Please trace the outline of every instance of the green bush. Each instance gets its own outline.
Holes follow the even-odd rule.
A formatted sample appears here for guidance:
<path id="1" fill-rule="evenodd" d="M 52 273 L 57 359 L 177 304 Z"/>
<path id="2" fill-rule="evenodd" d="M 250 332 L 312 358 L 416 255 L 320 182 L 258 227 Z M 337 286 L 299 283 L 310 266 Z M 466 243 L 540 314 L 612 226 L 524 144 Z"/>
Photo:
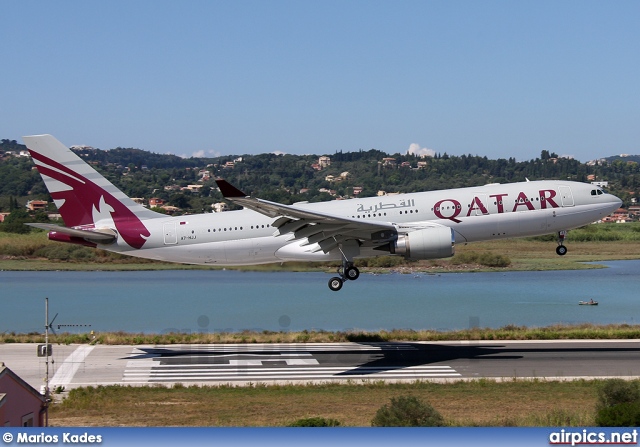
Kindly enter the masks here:
<path id="1" fill-rule="evenodd" d="M 503 255 L 490 253 L 490 252 L 477 253 L 473 252 L 463 252 L 455 255 L 450 262 L 454 265 L 469 264 L 478 264 L 490 267 L 506 267 L 511 264 L 511 260 L 507 257 Z"/>
<path id="2" fill-rule="evenodd" d="M 492 267 L 505 267 L 510 266 L 511 262 L 509 258 L 503 255 L 499 254 L 486 253 L 482 253 L 478 258 L 478 263 L 485 266 Z"/>
<path id="3" fill-rule="evenodd" d="M 371 423 L 372 426 L 383 427 L 435 427 L 444 426 L 444 420 L 440 413 L 429 404 L 424 402 L 413 396 L 401 396 L 397 398 L 392 398 L 390 404 L 386 404 L 378 410 Z"/>
<path id="4" fill-rule="evenodd" d="M 299 419 L 288 425 L 290 427 L 337 427 L 341 425 L 341 424 L 338 420 L 334 419 L 319 417 L 311 417 L 309 418 L 305 418 Z"/>
<path id="5" fill-rule="evenodd" d="M 95 259 L 95 251 L 87 247 L 74 244 L 50 244 L 52 245 L 47 245 L 35 251 L 34 255 L 38 257 L 43 257 L 52 260 L 60 260 L 64 261 L 73 260 L 81 260 L 83 261 Z"/>
<path id="6" fill-rule="evenodd" d="M 406 261 L 403 257 L 399 256 L 387 256 L 386 255 L 372 258 L 364 259 L 358 261 L 360 265 L 372 268 L 384 268 L 395 267 L 401 265 Z"/>
<path id="7" fill-rule="evenodd" d="M 640 389 L 638 381 L 627 381 L 620 379 L 609 379 L 604 382 L 598 390 L 598 396 L 597 409 L 612 407 L 620 404 L 640 402 Z"/>
<path id="8" fill-rule="evenodd" d="M 598 388 L 598 399 L 596 407 L 596 416 L 595 421 L 596 425 L 610 427 L 633 426 L 640 426 L 640 387 L 638 381 L 625 381 L 621 379 L 611 379 L 606 381 Z"/>
<path id="9" fill-rule="evenodd" d="M 640 402 L 625 402 L 609 407 L 604 407 L 598 410 L 595 420 L 596 426 L 607 427 L 636 427 L 640 426 Z"/>

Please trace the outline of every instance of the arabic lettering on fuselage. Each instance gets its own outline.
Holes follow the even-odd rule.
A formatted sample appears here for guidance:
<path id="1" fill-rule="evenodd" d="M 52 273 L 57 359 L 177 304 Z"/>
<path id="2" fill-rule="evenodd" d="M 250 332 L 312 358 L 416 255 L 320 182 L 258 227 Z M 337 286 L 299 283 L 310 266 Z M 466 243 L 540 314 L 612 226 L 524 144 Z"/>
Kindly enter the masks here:
<path id="1" fill-rule="evenodd" d="M 507 198 L 513 195 L 505 193 L 487 195 L 480 194 L 473 197 L 467 208 L 466 216 L 463 213 L 463 208 L 462 204 L 459 200 L 451 198 L 441 199 L 434 203 L 432 210 L 437 218 L 451 220 L 457 223 L 461 222 L 458 217 L 467 217 L 474 215 L 478 212 L 484 215 L 491 214 L 488 207 L 490 201 L 494 202 L 498 214 L 509 212 L 506 208 L 507 204 Z M 534 201 L 540 204 L 539 209 L 556 208 L 560 207 L 556 199 L 557 193 L 554 189 L 543 189 L 538 191 L 536 199 L 530 199 L 528 195 L 524 192 L 520 191 L 514 201 L 514 205 L 510 212 L 531 210 L 535 210 Z M 367 207 L 362 204 L 358 205 L 357 212 L 365 214 L 402 208 L 415 207 L 415 200 L 411 199 L 409 200 L 402 200 L 397 203 L 388 203 L 380 202 Z M 486 200 L 488 196 L 490 200 Z"/>
<path id="2" fill-rule="evenodd" d="M 398 203 L 386 203 L 380 202 L 365 208 L 364 205 L 360 204 L 357 209 L 357 213 L 375 213 L 381 210 L 387 210 L 400 208 L 415 207 L 415 200 L 410 200 L 402 200 Z"/>

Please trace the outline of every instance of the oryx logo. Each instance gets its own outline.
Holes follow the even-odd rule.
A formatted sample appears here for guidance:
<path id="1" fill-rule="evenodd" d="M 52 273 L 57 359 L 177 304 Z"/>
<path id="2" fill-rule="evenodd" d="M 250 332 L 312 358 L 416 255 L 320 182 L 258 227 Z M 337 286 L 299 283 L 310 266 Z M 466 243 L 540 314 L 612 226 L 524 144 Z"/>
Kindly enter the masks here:
<path id="1" fill-rule="evenodd" d="M 31 151 L 32 157 L 36 162 L 38 170 L 45 180 L 51 196 L 56 203 L 66 225 L 72 227 L 94 224 L 98 219 L 111 217 L 119 234 L 130 247 L 141 249 L 150 233 L 139 218 L 126 206 L 108 192 L 88 179 L 65 166 L 34 151 Z M 47 181 L 47 177 L 55 181 Z M 69 189 L 65 188 L 65 184 Z"/>

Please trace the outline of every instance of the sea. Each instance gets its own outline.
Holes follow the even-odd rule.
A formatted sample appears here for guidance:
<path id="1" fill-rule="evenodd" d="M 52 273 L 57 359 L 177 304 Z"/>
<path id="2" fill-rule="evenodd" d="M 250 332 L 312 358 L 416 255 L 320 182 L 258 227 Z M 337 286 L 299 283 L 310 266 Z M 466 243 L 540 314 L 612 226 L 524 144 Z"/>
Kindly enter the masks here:
<path id="1" fill-rule="evenodd" d="M 417 274 L 362 274 L 357 281 L 347 282 L 340 292 L 333 292 L 326 286 L 331 274 L 286 272 L 245 272 L 230 270 L 195 270 L 115 272 L 64 272 L 60 271 L 34 272 L 0 271 L 0 333 L 43 332 L 45 327 L 45 297 L 49 302 L 49 320 L 54 331 L 77 333 L 115 331 L 150 333 L 185 332 L 292 331 L 321 330 L 327 331 L 413 329 L 454 330 L 475 327 L 499 328 L 508 325 L 539 327 L 557 324 L 593 323 L 598 324 L 621 323 L 635 324 L 640 322 L 640 260 L 599 263 L 607 268 L 572 271 L 559 271 Z M 599 301 L 599 306 L 584 306 L 577 303 L 592 299 Z"/>

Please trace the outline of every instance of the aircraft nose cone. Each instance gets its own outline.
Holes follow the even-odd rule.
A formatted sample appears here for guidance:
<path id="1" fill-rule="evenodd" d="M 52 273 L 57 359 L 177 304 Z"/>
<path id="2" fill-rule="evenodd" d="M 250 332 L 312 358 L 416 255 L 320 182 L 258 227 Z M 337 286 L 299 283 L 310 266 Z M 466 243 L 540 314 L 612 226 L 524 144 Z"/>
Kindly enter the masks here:
<path id="1" fill-rule="evenodd" d="M 611 203 L 611 208 L 612 212 L 616 210 L 622 206 L 623 202 L 621 199 L 616 196 L 613 196 L 612 194 L 612 199 L 613 199 Z"/>

